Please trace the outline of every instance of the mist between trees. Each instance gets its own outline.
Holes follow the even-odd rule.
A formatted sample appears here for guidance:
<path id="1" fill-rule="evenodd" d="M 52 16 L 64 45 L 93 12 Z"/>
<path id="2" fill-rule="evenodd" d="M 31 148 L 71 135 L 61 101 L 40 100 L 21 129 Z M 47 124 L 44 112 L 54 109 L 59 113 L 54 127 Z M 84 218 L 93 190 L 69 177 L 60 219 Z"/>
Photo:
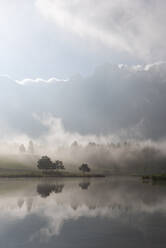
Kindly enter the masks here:
<path id="1" fill-rule="evenodd" d="M 0 159 L 0 168 L 7 169 L 30 169 L 37 169 L 37 162 L 41 156 L 48 155 L 53 161 L 57 160 L 61 160 L 64 165 L 66 170 L 76 171 L 82 163 L 88 163 L 92 171 L 99 171 L 104 172 L 110 174 L 139 174 L 166 173 L 166 160 L 165 143 L 141 142 L 137 142 L 132 141 L 113 143 L 103 144 L 99 144 L 94 142 L 90 142 L 85 145 L 79 143 L 75 141 L 70 145 L 63 146 L 63 145 L 50 148 L 40 144 L 30 141 L 27 145 L 23 144 L 12 144 L 11 148 L 3 154 L 1 152 Z"/>

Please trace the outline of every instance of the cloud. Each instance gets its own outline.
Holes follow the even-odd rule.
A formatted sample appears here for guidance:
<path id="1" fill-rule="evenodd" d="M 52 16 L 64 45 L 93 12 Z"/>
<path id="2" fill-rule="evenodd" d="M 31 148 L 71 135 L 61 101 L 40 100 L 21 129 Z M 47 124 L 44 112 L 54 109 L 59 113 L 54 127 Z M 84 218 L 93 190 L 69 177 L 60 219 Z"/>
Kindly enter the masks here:
<path id="1" fill-rule="evenodd" d="M 31 138 L 37 138 L 48 133 L 49 130 L 56 132 L 55 125 L 58 129 L 60 133 L 65 132 L 66 138 L 75 136 L 79 139 L 84 136 L 93 137 L 119 137 L 119 139 L 151 139 L 155 140 L 164 139 L 166 134 L 166 127 L 165 108 L 166 102 L 165 98 L 166 90 L 166 62 L 163 61 L 150 64 L 130 66 L 124 65 L 116 65 L 106 64 L 97 68 L 93 74 L 86 77 L 76 76 L 67 80 L 58 80 L 54 77 L 47 80 L 43 79 L 32 79 L 14 80 L 6 76 L 0 76 L 0 106 L 1 116 L 0 121 L 1 131 L 0 135 L 2 139 L 6 133 L 13 133 L 19 135 L 25 135 Z M 51 117 L 55 120 L 61 120 L 57 126 L 53 120 L 52 128 L 49 123 Z M 47 122 L 43 122 L 43 115 Z M 2 130 L 12 130 L 8 132 Z"/>
<path id="2" fill-rule="evenodd" d="M 55 22 L 59 26 L 63 28 L 76 33 L 82 37 L 86 37 L 95 40 L 100 41 L 106 45 L 107 45 L 122 51 L 127 51 L 139 57 L 147 59 L 158 59 L 165 58 L 165 47 L 166 49 L 165 40 L 166 35 L 165 26 L 165 14 L 166 4 L 164 0 L 159 1 L 157 0 L 147 0 L 149 1 L 141 0 L 127 0 L 105 1 L 93 0 L 89 1 L 87 0 L 83 1 L 79 0 L 78 1 L 72 0 L 73 1 L 64 0 L 60 1 L 56 0 L 36 0 L 36 6 L 44 17 Z"/>
<path id="3" fill-rule="evenodd" d="M 50 78 L 47 80 L 39 78 L 33 79 L 28 78 L 21 80 L 16 80 L 15 82 L 21 85 L 32 84 L 36 83 L 39 84 L 48 84 L 60 82 L 66 82 L 69 80 L 67 79 L 60 79 L 53 77 L 54 78 Z"/>
<path id="4" fill-rule="evenodd" d="M 102 144 L 106 144 L 110 141 L 115 142 L 117 141 L 117 137 L 113 135 L 106 135 L 108 136 L 100 135 L 94 135 L 96 134 L 88 135 L 81 135 L 80 133 L 76 132 L 70 132 L 65 129 L 61 119 L 60 118 L 56 118 L 49 114 L 50 115 L 45 115 L 42 117 L 36 116 L 36 118 L 40 121 L 42 125 L 46 126 L 48 128 L 48 132 L 43 135 L 39 136 L 39 141 L 43 139 L 44 143 L 48 145 L 50 150 L 51 146 L 55 149 L 55 144 L 58 144 L 58 146 L 69 146 L 75 141 L 76 141 L 80 144 L 85 145 L 90 142 L 94 142 Z"/>

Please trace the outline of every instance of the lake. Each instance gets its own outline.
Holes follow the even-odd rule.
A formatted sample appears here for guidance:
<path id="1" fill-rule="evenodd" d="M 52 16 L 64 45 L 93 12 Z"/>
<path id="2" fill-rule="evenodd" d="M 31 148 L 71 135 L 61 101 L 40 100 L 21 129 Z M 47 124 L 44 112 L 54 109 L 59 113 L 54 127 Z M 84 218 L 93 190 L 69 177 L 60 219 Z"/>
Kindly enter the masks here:
<path id="1" fill-rule="evenodd" d="M 97 248 L 101 247 L 124 248 L 141 248 L 153 248 L 166 247 L 166 185 L 162 184 L 143 183 L 141 178 L 113 177 L 107 178 L 89 178 L 43 179 L 0 179 L 0 247 L 5 248 L 51 248 L 55 247 L 62 248 L 83 248 L 88 247 Z"/>

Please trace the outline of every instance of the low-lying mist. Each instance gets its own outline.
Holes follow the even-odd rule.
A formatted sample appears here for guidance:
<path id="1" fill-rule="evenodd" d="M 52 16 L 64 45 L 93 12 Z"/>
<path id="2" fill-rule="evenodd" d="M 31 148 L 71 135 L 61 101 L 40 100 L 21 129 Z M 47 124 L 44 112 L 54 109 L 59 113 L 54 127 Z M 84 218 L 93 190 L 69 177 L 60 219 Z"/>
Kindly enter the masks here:
<path id="1" fill-rule="evenodd" d="M 62 160 L 67 170 L 76 169 L 83 163 L 88 163 L 92 170 L 100 170 L 110 173 L 157 173 L 165 172 L 166 152 L 166 141 L 165 137 L 166 129 L 165 107 L 166 81 L 165 82 L 166 61 L 140 66 L 114 65 L 108 64 L 98 67 L 91 76 L 84 77 L 79 75 L 67 80 L 59 80 L 56 78 L 51 78 L 47 80 L 41 79 L 32 79 L 14 80 L 6 76 L 0 76 L 0 168 L 36 168 L 37 161 L 42 155 L 47 155 L 53 160 Z"/>
<path id="2" fill-rule="evenodd" d="M 135 173 L 139 174 L 152 173 L 161 173 L 166 172 L 166 145 L 165 141 L 159 142 L 155 142 L 150 140 L 138 141 L 130 139 L 126 140 L 114 135 L 107 136 L 85 135 L 84 136 L 77 133 L 67 132 L 64 127 L 60 119 L 57 119 L 49 115 L 39 120 L 48 128 L 48 132 L 37 139 L 30 140 L 29 136 L 19 136 L 13 134 L 12 139 L 6 140 L 0 143 L 0 168 L 7 169 L 23 169 L 36 169 L 37 161 L 41 156 L 45 155 L 49 156 L 52 160 L 62 160 L 66 169 L 69 170 L 77 170 L 81 163 L 87 162 L 93 171 L 99 171 L 111 174 L 122 174 Z"/>

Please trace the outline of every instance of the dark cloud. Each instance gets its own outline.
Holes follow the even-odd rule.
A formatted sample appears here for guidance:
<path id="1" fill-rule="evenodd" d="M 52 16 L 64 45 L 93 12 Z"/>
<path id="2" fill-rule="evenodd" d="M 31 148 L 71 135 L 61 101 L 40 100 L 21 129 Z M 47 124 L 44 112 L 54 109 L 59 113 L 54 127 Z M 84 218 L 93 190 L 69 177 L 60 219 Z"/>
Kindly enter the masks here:
<path id="1" fill-rule="evenodd" d="M 128 66 L 118 66 L 107 64 L 97 68 L 93 75 L 85 78 L 78 76 L 74 77 L 66 82 L 62 81 L 53 80 L 48 84 L 46 80 L 37 82 L 32 80 L 25 80 L 18 83 L 23 83 L 26 81 L 26 85 L 21 85 L 10 79 L 5 77 L 0 77 L 0 98 L 1 122 L 6 124 L 10 127 L 18 132 L 26 134 L 33 137 L 37 137 L 42 133 L 47 131 L 47 127 L 43 126 L 37 118 L 34 118 L 34 114 L 40 115 L 49 113 L 54 116 L 62 119 L 66 130 L 73 132 L 78 132 L 82 134 L 91 134 L 104 135 L 113 134 L 120 135 L 132 138 L 148 138 L 157 139 L 165 137 L 166 129 L 166 122 L 165 109 L 166 101 L 165 97 L 166 91 L 166 81 L 165 76 L 166 62 L 161 62 L 150 65 L 130 67 Z"/>

